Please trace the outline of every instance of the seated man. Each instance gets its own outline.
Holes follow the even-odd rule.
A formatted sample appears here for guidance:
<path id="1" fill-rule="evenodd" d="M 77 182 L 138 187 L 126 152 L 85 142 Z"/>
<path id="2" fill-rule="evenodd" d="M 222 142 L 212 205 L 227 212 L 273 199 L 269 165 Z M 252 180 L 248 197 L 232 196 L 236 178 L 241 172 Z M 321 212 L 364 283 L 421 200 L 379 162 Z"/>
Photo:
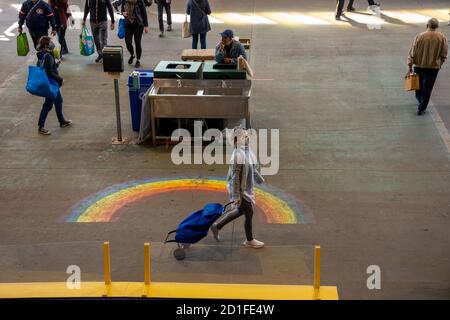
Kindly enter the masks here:
<path id="1" fill-rule="evenodd" d="M 217 63 L 232 64 L 237 64 L 237 60 L 241 55 L 247 60 L 245 49 L 243 45 L 238 41 L 233 39 L 234 35 L 232 30 L 228 29 L 221 33 L 222 39 L 216 47 L 215 52 L 215 56 Z"/>

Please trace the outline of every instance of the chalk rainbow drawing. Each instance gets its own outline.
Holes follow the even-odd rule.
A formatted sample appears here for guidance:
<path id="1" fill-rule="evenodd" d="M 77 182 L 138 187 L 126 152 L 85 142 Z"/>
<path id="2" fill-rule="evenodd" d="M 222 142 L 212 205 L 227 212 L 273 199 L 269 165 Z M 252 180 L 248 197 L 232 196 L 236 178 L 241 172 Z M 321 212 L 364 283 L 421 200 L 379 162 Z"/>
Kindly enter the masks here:
<path id="1" fill-rule="evenodd" d="M 216 177 L 175 177 L 171 178 L 164 178 L 135 180 L 125 183 L 114 185 L 77 203 L 63 219 L 67 222 L 108 222 L 117 221 L 120 215 L 120 209 L 139 200 L 164 194 L 170 192 L 199 191 L 227 193 L 226 184 L 225 179 Z M 256 206 L 263 212 L 265 223 L 280 224 L 298 224 L 313 223 L 314 219 L 310 211 L 305 208 L 298 199 L 272 186 L 265 184 L 255 186 Z"/>

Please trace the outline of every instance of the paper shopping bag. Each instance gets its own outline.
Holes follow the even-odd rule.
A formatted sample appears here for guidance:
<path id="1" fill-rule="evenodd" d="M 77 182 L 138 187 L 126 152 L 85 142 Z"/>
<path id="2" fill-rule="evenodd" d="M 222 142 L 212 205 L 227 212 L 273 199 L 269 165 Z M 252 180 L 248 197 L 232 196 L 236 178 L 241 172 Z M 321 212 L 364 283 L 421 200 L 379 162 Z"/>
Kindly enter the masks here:
<path id="1" fill-rule="evenodd" d="M 187 17 L 187 15 L 186 14 L 185 21 L 183 24 L 182 31 L 182 38 L 187 38 L 191 37 L 190 26 L 190 22 L 188 22 Z"/>
<path id="2" fill-rule="evenodd" d="M 405 90 L 407 91 L 420 90 L 419 75 L 415 73 L 408 73 L 405 77 L 405 84 L 404 82 Z"/>

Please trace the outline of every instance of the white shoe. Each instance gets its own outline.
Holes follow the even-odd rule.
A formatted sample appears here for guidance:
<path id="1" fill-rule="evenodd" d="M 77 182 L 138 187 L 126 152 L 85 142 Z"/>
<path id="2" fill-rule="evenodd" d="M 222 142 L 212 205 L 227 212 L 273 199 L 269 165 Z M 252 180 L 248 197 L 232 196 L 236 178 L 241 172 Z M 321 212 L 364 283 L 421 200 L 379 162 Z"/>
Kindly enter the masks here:
<path id="1" fill-rule="evenodd" d="M 380 7 L 376 5 L 371 5 L 368 7 L 368 11 L 372 11 L 374 14 L 375 12 L 375 14 L 380 12 Z"/>
<path id="2" fill-rule="evenodd" d="M 264 243 L 255 239 L 254 239 L 250 241 L 245 240 L 243 244 L 245 247 L 250 248 L 255 248 L 255 249 L 264 247 Z"/>

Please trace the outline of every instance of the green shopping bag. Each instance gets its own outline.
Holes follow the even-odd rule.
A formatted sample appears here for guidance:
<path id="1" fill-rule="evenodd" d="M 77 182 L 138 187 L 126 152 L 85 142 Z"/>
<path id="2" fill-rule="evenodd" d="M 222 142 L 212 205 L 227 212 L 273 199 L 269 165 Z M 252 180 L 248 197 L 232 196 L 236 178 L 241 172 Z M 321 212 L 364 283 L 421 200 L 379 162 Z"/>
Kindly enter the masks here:
<path id="1" fill-rule="evenodd" d="M 28 39 L 27 38 L 26 33 L 20 33 L 17 37 L 17 52 L 18 56 L 27 56 L 30 50 L 29 49 Z"/>

